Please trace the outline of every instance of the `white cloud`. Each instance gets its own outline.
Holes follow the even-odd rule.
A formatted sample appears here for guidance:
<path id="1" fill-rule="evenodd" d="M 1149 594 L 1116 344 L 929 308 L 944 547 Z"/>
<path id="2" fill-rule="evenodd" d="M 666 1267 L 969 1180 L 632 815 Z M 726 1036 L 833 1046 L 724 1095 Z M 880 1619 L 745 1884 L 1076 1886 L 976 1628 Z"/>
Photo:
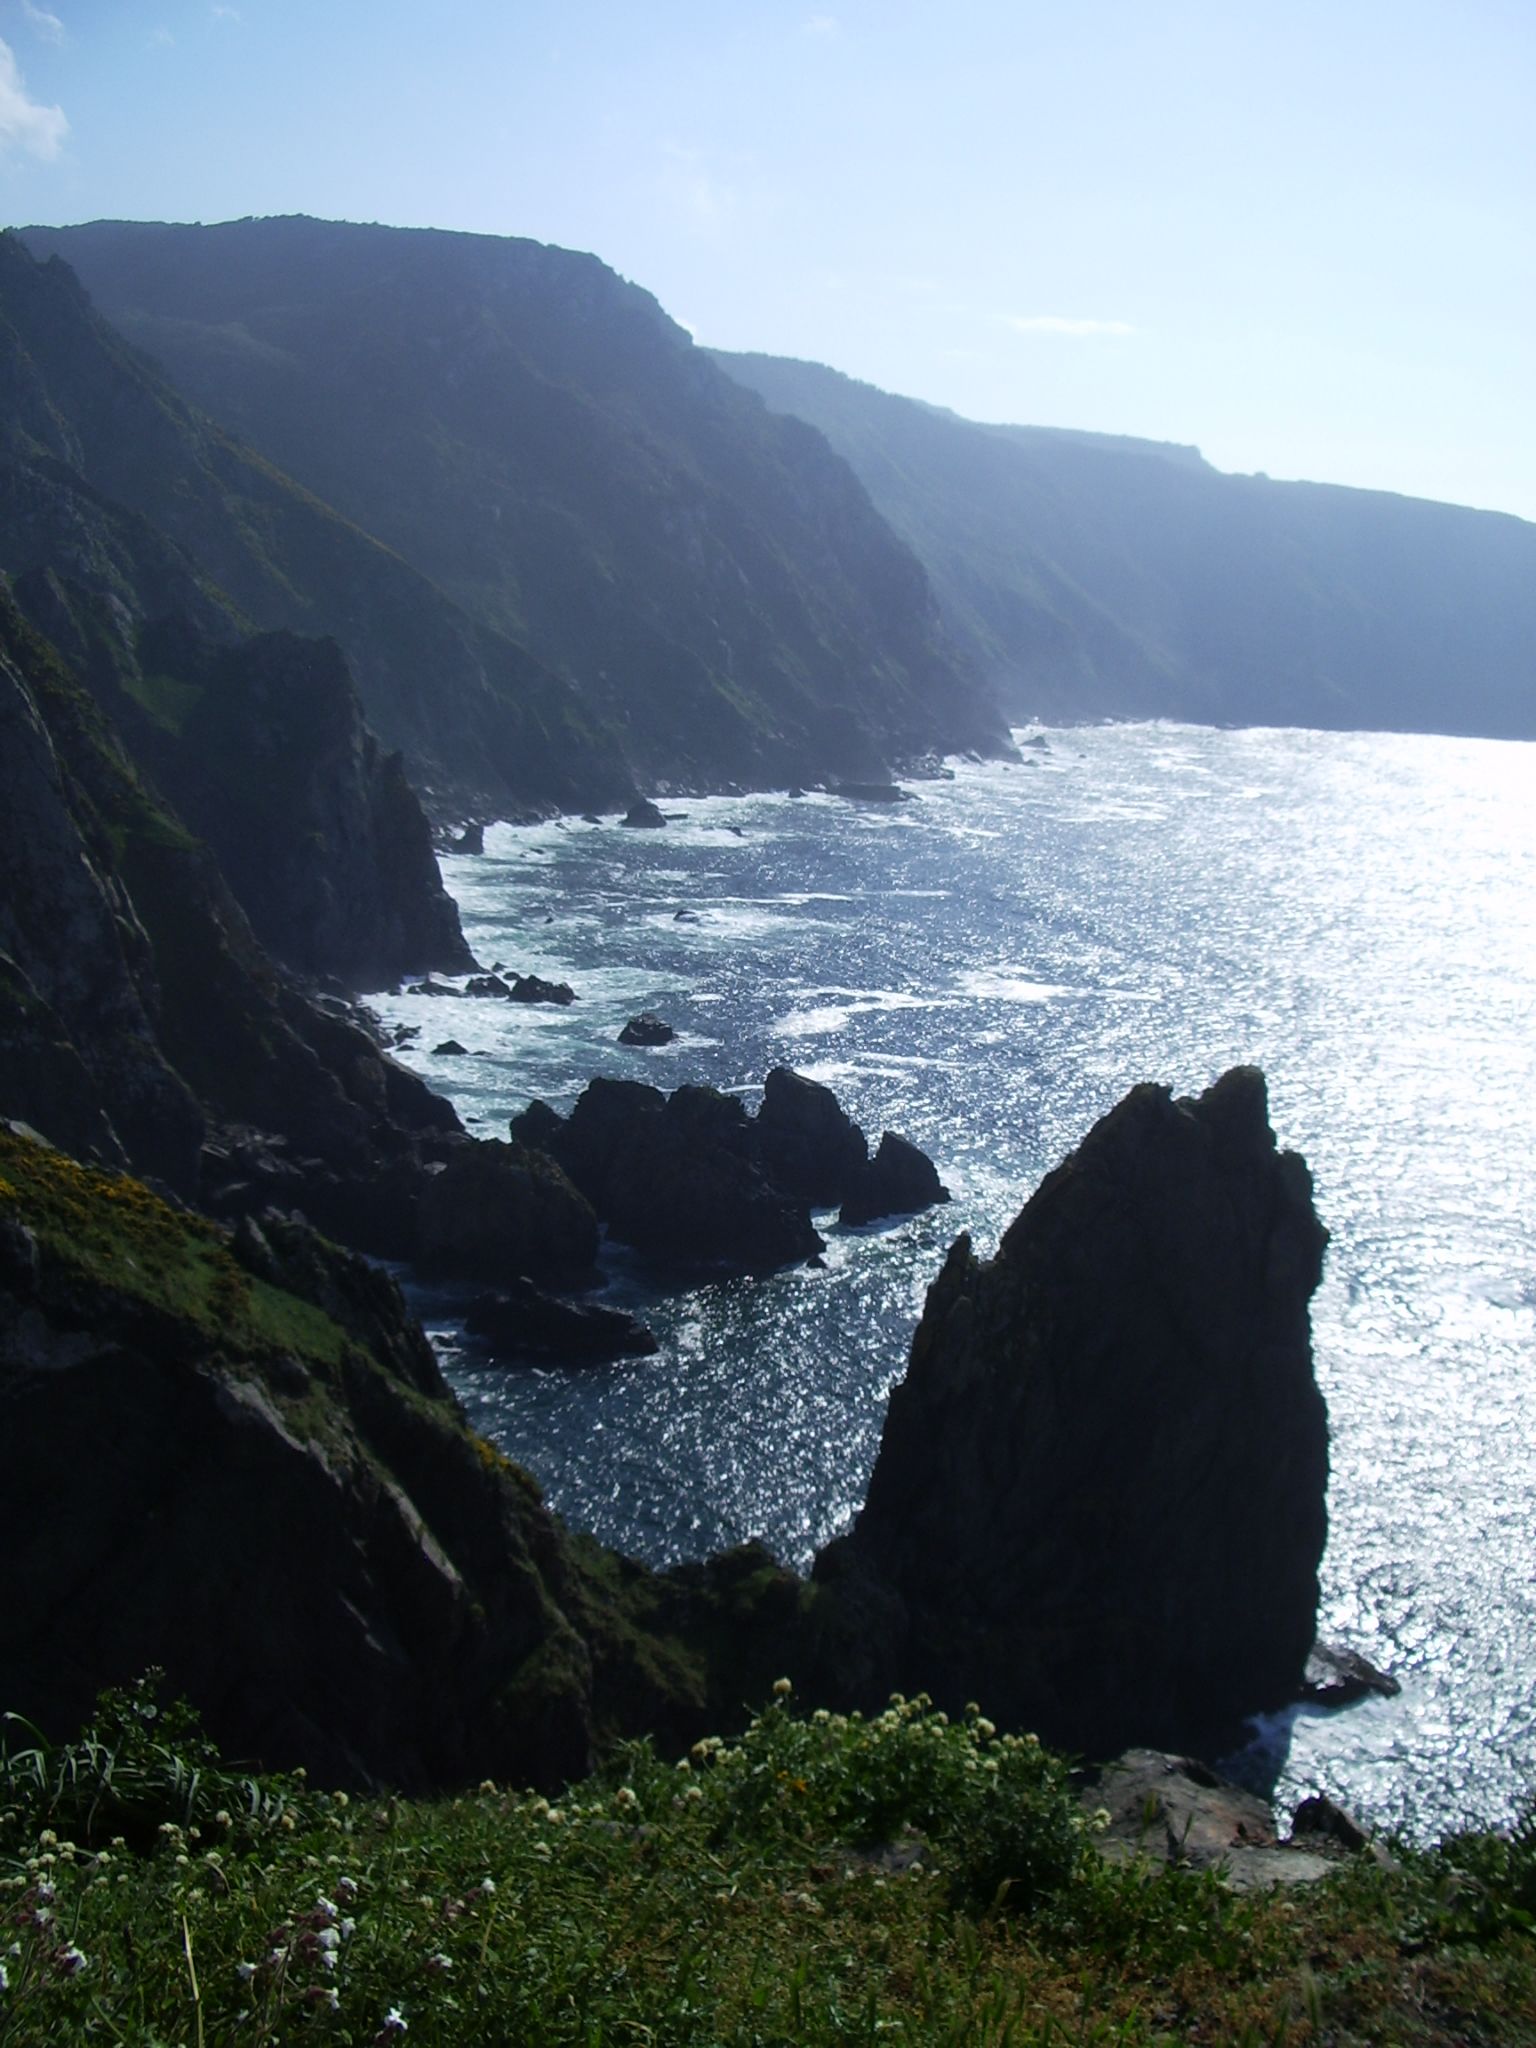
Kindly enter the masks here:
<path id="1" fill-rule="evenodd" d="M 214 0 L 209 11 L 213 19 L 239 22 L 243 18 L 239 9 L 232 5 L 224 4 L 224 0 Z"/>
<path id="2" fill-rule="evenodd" d="M 60 45 L 67 41 L 67 32 L 63 22 L 54 14 L 28 0 L 20 0 L 22 13 L 37 34 L 46 41 Z"/>
<path id="3" fill-rule="evenodd" d="M 164 48 L 175 47 L 175 37 L 168 27 L 162 24 L 153 30 L 147 40 L 150 48 Z"/>
<path id="4" fill-rule="evenodd" d="M 68 131 L 68 122 L 61 108 L 44 106 L 30 98 L 10 46 L 0 40 L 0 151 L 18 148 L 44 160 L 56 158 Z"/>
<path id="5" fill-rule="evenodd" d="M 819 37 L 827 37 L 839 34 L 840 24 L 835 16 L 817 13 L 808 18 L 802 25 L 802 32 L 808 36 Z"/>
<path id="6" fill-rule="evenodd" d="M 1101 336 L 1122 337 L 1135 333 L 1136 329 L 1125 321 L 1076 318 L 1050 315 L 1005 316 L 1005 324 L 1017 332 L 1027 334 L 1046 334 L 1075 337 Z"/>

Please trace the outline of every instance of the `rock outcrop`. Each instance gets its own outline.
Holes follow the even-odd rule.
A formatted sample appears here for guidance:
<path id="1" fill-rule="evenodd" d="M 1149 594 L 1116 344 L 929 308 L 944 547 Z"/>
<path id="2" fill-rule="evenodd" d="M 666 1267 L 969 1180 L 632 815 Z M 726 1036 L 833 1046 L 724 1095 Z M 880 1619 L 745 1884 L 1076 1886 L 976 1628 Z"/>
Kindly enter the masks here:
<path id="1" fill-rule="evenodd" d="M 862 1133 L 823 1085 L 780 1067 L 768 1075 L 759 1114 L 751 1118 L 739 1099 L 709 1088 L 685 1086 L 669 1096 L 642 1083 L 602 1078 L 590 1082 L 568 1120 L 537 1100 L 511 1124 L 514 1139 L 545 1151 L 559 1163 L 615 1237 L 659 1261 L 672 1264 L 719 1263 L 758 1273 L 817 1255 L 826 1247 L 811 1222 L 810 1207 L 844 1200 L 864 1209 L 859 1219 L 918 1210 L 947 1197 L 929 1160 L 915 1147 L 887 1133 L 873 1165 Z"/>
<path id="2" fill-rule="evenodd" d="M 526 1279 L 518 1279 L 472 1301 L 465 1314 L 465 1332 L 480 1341 L 494 1358 L 551 1360 L 559 1363 L 584 1364 L 655 1355 L 659 1348 L 655 1335 L 628 1313 L 596 1303 L 573 1303 L 559 1299 Z"/>
<path id="3" fill-rule="evenodd" d="M 428 1175 L 419 1198 L 415 1259 L 425 1273 L 473 1279 L 499 1287 L 525 1277 L 556 1284 L 579 1284 L 591 1278 L 598 1249 L 597 1220 L 589 1203 L 550 1157 L 526 1145 L 471 1139 L 454 1148 L 443 1165 Z"/>
<path id="4" fill-rule="evenodd" d="M 876 1155 L 855 1175 L 852 1187 L 843 1199 L 839 1220 L 849 1226 L 862 1225 L 884 1217 L 916 1213 L 949 1200 L 949 1191 L 940 1181 L 932 1161 L 917 1146 L 889 1130 L 883 1134 Z"/>
<path id="5" fill-rule="evenodd" d="M 961 1236 L 929 1293 L 905 1378 L 893 1395 L 867 1500 L 852 1532 L 817 1559 L 831 1659 L 857 1696 L 924 1687 L 945 1705 L 980 1698 L 997 1719 L 1100 1757 L 1133 1743 L 1195 1749 L 1297 1695 L 1316 1628 L 1317 1570 L 1326 1534 L 1327 1421 L 1311 1367 L 1308 1310 L 1326 1244 L 1304 1162 L 1274 1146 L 1262 1075 L 1239 1067 L 1194 1101 L 1138 1086 L 1041 1185 L 987 1262 Z"/>

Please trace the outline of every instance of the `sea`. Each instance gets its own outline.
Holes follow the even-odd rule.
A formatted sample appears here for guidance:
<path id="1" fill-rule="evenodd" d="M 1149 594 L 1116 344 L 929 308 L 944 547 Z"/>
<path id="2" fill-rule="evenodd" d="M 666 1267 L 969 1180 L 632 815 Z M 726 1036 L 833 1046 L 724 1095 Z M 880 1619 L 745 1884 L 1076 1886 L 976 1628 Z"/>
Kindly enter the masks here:
<path id="1" fill-rule="evenodd" d="M 872 1140 L 889 1127 L 929 1151 L 953 1195 L 949 1205 L 892 1225 L 844 1230 L 825 1217 L 826 1262 L 761 1279 L 715 1278 L 663 1290 L 621 1249 L 608 1254 L 605 1299 L 641 1313 L 662 1342 L 658 1357 L 578 1370 L 490 1363 L 462 1337 L 452 1296 L 422 1293 L 417 1302 L 473 1423 L 533 1471 L 566 1521 L 658 1565 L 756 1537 L 798 1567 L 857 1514 L 925 1291 L 961 1228 L 987 1253 L 1040 1179 L 1134 1083 L 1151 1079 L 1194 1094 L 1237 1061 L 1263 1067 L 1277 1137 L 1307 1158 L 1331 1241 L 1313 1316 L 1315 1367 L 1330 1409 L 1332 1470 L 1320 1630 L 1393 1674 L 1402 1692 L 1333 1713 L 1298 1708 L 1258 1726 L 1246 1766 L 1267 1766 L 1281 1808 L 1323 1789 L 1369 1824 L 1417 1840 L 1511 1820 L 1536 1797 L 1536 745 L 1465 739 L 1140 723 L 1021 732 L 1016 763 L 961 763 L 889 806 L 818 793 L 663 799 L 664 831 L 572 817 L 487 831 L 483 856 L 445 855 L 443 871 L 479 961 L 571 983 L 580 999 L 566 1008 L 392 995 L 374 999 L 384 1024 L 418 1029 L 401 1054 L 488 1137 L 536 1096 L 567 1112 L 593 1074 L 716 1084 L 755 1106 L 766 1071 L 782 1063 L 831 1086 Z M 623 1049 L 618 1030 L 640 1010 L 655 1010 L 679 1035 L 663 1049 Z"/>

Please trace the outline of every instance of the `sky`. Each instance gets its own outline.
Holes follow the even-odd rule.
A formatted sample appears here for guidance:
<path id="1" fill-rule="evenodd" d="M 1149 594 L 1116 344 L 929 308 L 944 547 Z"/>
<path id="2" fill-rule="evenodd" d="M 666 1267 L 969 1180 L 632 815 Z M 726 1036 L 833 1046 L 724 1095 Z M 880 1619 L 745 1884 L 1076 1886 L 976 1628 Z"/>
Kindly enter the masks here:
<path id="1" fill-rule="evenodd" d="M 974 418 L 1087 428 L 1197 444 L 1218 468 L 1367 486 L 1536 516 L 1536 0 L 1051 0 L 433 0 L 150 0 L 0 0 L 0 222 L 57 224 L 99 218 L 203 220 L 286 213 L 517 235 L 596 252 L 709 345 L 803 357 Z"/>

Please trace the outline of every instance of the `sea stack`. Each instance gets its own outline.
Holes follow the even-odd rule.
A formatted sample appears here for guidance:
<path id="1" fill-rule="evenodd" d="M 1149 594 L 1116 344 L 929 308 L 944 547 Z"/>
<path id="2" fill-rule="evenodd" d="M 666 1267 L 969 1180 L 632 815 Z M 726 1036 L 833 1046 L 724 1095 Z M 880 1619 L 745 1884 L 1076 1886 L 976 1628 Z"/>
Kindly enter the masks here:
<path id="1" fill-rule="evenodd" d="M 1312 1372 L 1309 1312 L 1326 1242 L 1303 1159 L 1275 1146 L 1262 1074 L 1237 1067 L 1196 1100 L 1175 1100 L 1164 1086 L 1137 1086 L 1039 1187 L 987 1262 L 960 1236 L 929 1293 L 905 1378 L 893 1395 L 866 1504 L 852 1532 L 818 1558 L 828 1649 L 862 1698 L 923 1688 L 948 1707 L 977 1698 L 997 1720 L 1101 1757 L 1135 1743 L 1206 1751 L 1238 1730 L 1244 1716 L 1296 1697 L 1315 1632 L 1318 1566 L 1326 1537 L 1327 1413 Z"/>

